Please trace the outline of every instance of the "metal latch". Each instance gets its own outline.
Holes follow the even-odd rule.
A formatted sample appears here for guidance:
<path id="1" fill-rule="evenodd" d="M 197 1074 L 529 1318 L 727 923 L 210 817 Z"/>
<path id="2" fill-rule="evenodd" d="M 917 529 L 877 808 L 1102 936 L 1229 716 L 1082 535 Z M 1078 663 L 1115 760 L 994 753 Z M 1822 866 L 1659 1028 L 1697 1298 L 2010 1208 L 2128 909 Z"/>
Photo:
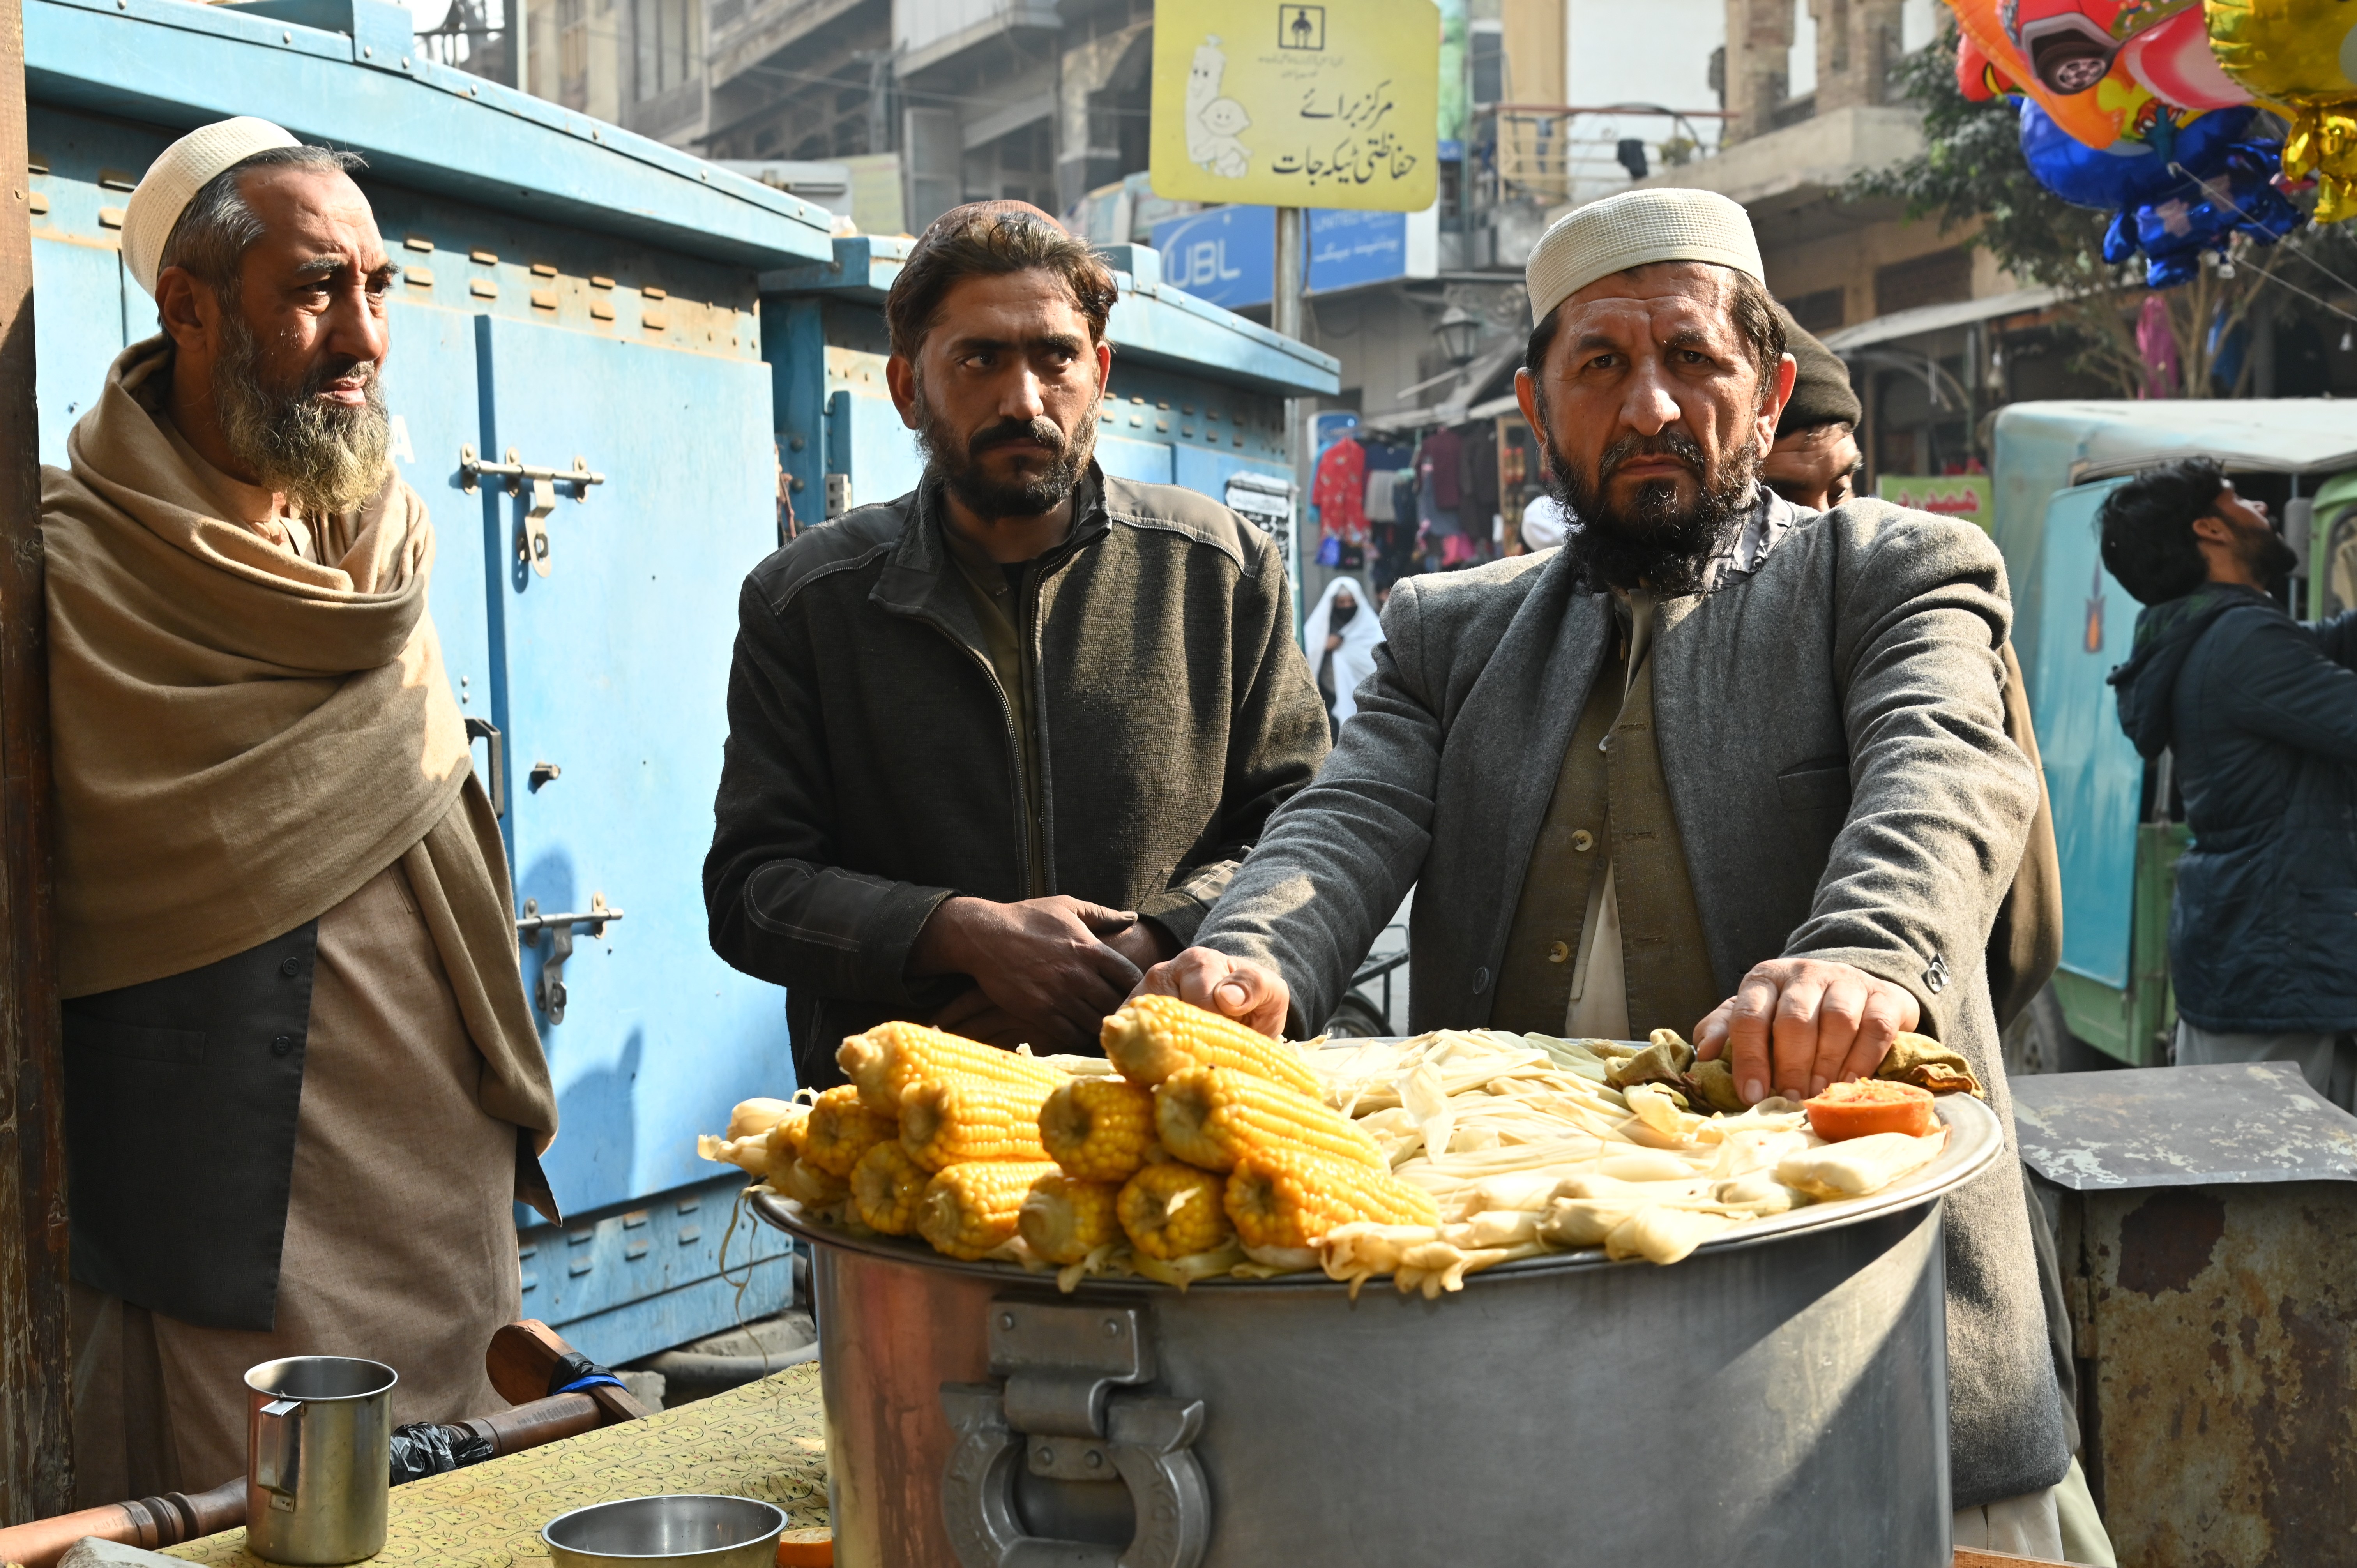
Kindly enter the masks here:
<path id="1" fill-rule="evenodd" d="M 1156 1364 L 1145 1315 L 1139 1308 L 1001 1299 L 989 1305 L 990 1369 L 1004 1383 L 942 1385 L 942 1402 L 958 1438 L 943 1467 L 943 1519 L 963 1568 L 1014 1568 L 1051 1562 L 1062 1568 L 1197 1568 L 1208 1546 L 1211 1522 L 1209 1490 L 1191 1446 L 1203 1429 L 1202 1402 L 1116 1391 L 1153 1380 Z M 1125 1549 L 1032 1536 L 1016 1503 L 1017 1458 L 1034 1475 L 1060 1480 L 1127 1483 L 1136 1520 L 1133 1539 Z"/>
<path id="2" fill-rule="evenodd" d="M 462 491 L 474 494 L 479 478 L 485 476 L 504 477 L 511 497 L 522 497 L 527 481 L 531 487 L 530 501 L 518 525 L 515 542 L 517 561 L 529 562 L 537 575 L 550 575 L 550 544 L 545 521 L 554 509 L 558 483 L 572 484 L 576 502 L 586 502 L 589 486 L 606 483 L 606 476 L 589 470 L 585 458 L 576 455 L 569 471 L 522 464 L 518 448 L 507 448 L 505 463 L 493 464 L 480 461 L 472 444 L 462 445 L 459 473 Z"/>
<path id="3" fill-rule="evenodd" d="M 534 986 L 534 1001 L 553 1026 L 564 1023 L 567 991 L 563 981 L 563 969 L 574 951 L 574 928 L 586 927 L 591 939 L 603 938 L 607 922 L 624 918 L 624 911 L 608 907 L 601 892 L 593 892 L 589 912 L 541 915 L 536 898 L 526 898 L 523 917 L 516 921 L 521 952 L 537 946 L 543 931 L 550 935 L 551 946 Z"/>

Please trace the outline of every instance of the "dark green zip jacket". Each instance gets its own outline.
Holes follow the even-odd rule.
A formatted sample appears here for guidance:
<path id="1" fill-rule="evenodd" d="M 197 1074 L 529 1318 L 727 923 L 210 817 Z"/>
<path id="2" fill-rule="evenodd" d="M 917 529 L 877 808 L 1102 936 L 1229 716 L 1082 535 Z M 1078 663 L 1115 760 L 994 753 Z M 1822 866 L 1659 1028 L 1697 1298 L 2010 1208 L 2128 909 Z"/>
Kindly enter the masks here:
<path id="1" fill-rule="evenodd" d="M 1011 716 L 964 585 L 942 537 L 940 487 L 931 482 L 895 502 L 858 509 L 776 551 L 746 579 L 728 696 L 730 727 L 705 879 L 712 946 L 733 967 L 787 987 L 797 1076 L 804 1086 L 841 1082 L 833 1054 L 843 1037 L 889 1017 L 924 1018 L 965 984 L 962 979 L 911 981 L 909 951 L 931 910 L 955 893 L 1009 902 L 1026 897 L 1029 876 L 1026 803 Z M 1186 943 L 1276 806 L 1310 782 L 1328 750 L 1328 720 L 1293 630 L 1285 566 L 1268 535 L 1191 490 L 1092 474 L 1071 536 L 1025 573 L 1018 623 L 1029 641 L 1047 890 L 1149 916 Z"/>

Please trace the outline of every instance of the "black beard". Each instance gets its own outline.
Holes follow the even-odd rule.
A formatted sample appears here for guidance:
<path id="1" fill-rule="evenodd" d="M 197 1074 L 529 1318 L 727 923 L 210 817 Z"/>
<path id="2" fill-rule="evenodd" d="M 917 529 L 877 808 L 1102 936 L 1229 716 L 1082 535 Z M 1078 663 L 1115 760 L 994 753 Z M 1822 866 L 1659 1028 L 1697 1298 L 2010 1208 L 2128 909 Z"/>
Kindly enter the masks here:
<path id="1" fill-rule="evenodd" d="M 1581 581 L 1590 587 L 1631 589 L 1642 586 L 1667 597 L 1699 592 L 1709 563 L 1730 544 L 1751 502 L 1761 455 L 1756 435 L 1712 473 L 1699 445 L 1679 431 L 1666 430 L 1654 437 L 1625 436 L 1604 452 L 1593 478 L 1571 463 L 1548 432 L 1549 490 L 1580 525 L 1567 534 L 1563 546 Z M 1674 456 L 1695 476 L 1700 490 L 1695 501 L 1681 509 L 1672 482 L 1652 480 L 1641 487 L 1633 507 L 1619 510 L 1605 499 L 1605 485 L 1619 467 L 1638 455 Z"/>
<path id="2" fill-rule="evenodd" d="M 2298 566 L 2298 556 L 2291 545 L 2271 530 L 2267 530 L 2244 547 L 2243 553 L 2246 568 L 2271 591 L 2283 584 Z"/>
<path id="3" fill-rule="evenodd" d="M 233 307 L 223 312 L 224 347 L 214 366 L 212 387 L 224 443 L 242 464 L 255 474 L 262 488 L 283 492 L 300 513 L 315 519 L 339 515 L 366 503 L 383 485 L 390 458 L 390 420 L 374 365 L 350 359 L 317 366 L 293 387 L 269 387 L 258 378 L 259 344 Z M 359 368 L 365 372 L 366 402 L 357 408 L 325 401 L 319 394 L 328 384 Z"/>
<path id="4" fill-rule="evenodd" d="M 1061 504 L 1076 488 L 1092 456 L 1097 410 L 1093 402 L 1070 435 L 1044 416 L 1027 422 L 1009 418 L 986 426 L 962 442 L 931 408 L 920 388 L 918 439 L 927 460 L 928 477 L 938 477 L 976 517 L 985 521 L 1040 516 Z M 1047 467 L 1008 481 L 991 478 L 982 467 L 982 458 L 991 447 L 1011 441 L 1029 441 L 1054 456 Z"/>

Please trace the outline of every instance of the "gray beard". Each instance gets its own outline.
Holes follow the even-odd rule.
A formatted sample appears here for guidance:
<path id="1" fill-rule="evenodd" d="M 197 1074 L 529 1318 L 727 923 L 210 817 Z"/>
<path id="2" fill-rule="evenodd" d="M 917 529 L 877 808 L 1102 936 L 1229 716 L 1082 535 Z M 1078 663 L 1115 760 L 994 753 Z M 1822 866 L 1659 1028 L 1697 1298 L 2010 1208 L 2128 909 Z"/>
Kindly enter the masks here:
<path id="1" fill-rule="evenodd" d="M 254 474 L 261 488 L 281 492 L 307 517 L 340 515 L 363 504 L 383 485 L 390 459 L 390 422 L 378 377 L 371 366 L 364 404 L 357 408 L 329 403 L 317 395 L 328 381 L 349 372 L 350 363 L 317 368 L 292 390 L 265 387 L 258 377 L 259 345 L 246 324 L 231 307 L 221 313 L 225 346 L 214 367 L 211 388 L 225 445 L 241 465 Z"/>

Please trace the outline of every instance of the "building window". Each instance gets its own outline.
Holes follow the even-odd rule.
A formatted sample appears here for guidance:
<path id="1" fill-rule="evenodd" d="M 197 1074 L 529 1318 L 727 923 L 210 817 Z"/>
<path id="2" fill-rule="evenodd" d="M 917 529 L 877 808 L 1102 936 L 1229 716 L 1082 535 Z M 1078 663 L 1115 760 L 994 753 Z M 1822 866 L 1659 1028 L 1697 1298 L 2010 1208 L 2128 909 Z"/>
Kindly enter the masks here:
<path id="1" fill-rule="evenodd" d="M 683 84 L 699 73 L 702 24 L 700 0 L 634 0 L 634 19 L 638 43 L 637 99 L 653 98 Z"/>
<path id="2" fill-rule="evenodd" d="M 1956 247 L 1877 268 L 1875 279 L 1876 314 L 1884 315 L 1927 306 L 1965 300 L 1972 297 L 1972 262 L 1968 249 Z"/>

